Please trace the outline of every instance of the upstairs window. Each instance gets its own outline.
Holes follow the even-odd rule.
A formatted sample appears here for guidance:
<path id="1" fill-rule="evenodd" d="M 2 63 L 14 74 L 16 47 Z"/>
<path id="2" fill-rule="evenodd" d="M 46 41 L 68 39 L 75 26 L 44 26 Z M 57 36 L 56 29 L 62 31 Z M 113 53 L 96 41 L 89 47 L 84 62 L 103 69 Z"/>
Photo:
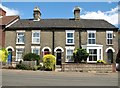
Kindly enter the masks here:
<path id="1" fill-rule="evenodd" d="M 70 45 L 73 44 L 74 44 L 74 30 L 67 30 L 66 33 L 66 44 Z"/>
<path id="2" fill-rule="evenodd" d="M 88 35 L 88 44 L 96 44 L 96 31 L 87 31 Z"/>
<path id="3" fill-rule="evenodd" d="M 40 44 L 40 31 L 32 31 L 32 44 Z"/>
<path id="4" fill-rule="evenodd" d="M 25 42 L 25 36 L 24 32 L 20 31 L 17 32 L 16 44 L 24 44 Z"/>
<path id="5" fill-rule="evenodd" d="M 113 31 L 106 31 L 106 41 L 107 45 L 112 45 L 113 43 Z"/>

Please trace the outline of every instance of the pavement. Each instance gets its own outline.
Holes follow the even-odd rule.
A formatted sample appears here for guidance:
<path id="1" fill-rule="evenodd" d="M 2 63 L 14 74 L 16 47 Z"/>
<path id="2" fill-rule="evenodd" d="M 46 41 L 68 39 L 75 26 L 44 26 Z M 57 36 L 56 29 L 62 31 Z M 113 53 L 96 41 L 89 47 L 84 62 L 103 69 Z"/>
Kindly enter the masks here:
<path id="1" fill-rule="evenodd" d="M 96 73 L 74 72 L 62 72 L 46 71 L 33 71 L 19 70 L 15 70 L 3 69 L 2 72 L 2 86 L 118 86 L 118 76 L 119 78 L 118 72 L 112 73 Z"/>

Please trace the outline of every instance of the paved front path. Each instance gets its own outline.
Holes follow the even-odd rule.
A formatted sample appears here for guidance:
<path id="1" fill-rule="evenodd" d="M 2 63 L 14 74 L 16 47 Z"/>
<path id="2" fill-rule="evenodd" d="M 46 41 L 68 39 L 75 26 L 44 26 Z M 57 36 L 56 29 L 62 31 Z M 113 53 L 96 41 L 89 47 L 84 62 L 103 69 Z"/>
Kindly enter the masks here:
<path id="1" fill-rule="evenodd" d="M 117 71 L 116 73 L 88 73 L 72 72 L 52 72 L 36 71 L 30 71 L 14 70 L 4 70 L 6 69 L 2 70 L 2 85 L 5 86 L 118 86 L 118 75 Z"/>

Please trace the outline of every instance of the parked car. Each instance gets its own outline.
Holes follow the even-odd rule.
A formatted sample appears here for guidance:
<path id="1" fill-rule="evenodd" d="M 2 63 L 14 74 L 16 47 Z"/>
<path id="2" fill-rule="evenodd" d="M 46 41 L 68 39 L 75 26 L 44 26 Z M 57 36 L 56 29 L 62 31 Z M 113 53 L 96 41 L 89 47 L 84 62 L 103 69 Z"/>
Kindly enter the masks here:
<path id="1" fill-rule="evenodd" d="M 116 70 L 119 71 L 120 71 L 120 48 L 116 57 Z"/>

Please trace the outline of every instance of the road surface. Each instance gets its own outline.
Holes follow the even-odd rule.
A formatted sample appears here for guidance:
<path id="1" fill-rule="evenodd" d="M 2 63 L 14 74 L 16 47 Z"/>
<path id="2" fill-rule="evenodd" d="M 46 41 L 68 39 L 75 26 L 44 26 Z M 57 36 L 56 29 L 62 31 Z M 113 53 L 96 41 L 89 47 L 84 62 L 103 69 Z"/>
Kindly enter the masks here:
<path id="1" fill-rule="evenodd" d="M 2 86 L 118 86 L 118 72 L 114 73 L 90 73 L 74 72 L 53 72 L 37 71 L 33 71 L 13 70 L 3 69 L 2 72 Z"/>

